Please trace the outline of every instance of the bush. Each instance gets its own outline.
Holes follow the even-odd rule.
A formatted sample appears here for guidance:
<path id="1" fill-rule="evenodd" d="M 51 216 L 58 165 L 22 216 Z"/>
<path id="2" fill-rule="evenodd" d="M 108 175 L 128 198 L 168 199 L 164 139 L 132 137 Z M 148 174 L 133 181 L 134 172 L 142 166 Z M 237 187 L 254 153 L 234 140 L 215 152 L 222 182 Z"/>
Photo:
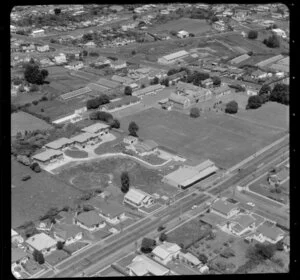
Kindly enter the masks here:
<path id="1" fill-rule="evenodd" d="M 269 39 L 264 39 L 263 42 L 267 47 L 272 48 L 278 48 L 280 46 L 280 42 L 278 38 L 274 33 L 273 35 L 268 38 Z"/>
<path id="2" fill-rule="evenodd" d="M 248 38 L 251 39 L 256 39 L 258 36 L 258 32 L 255 30 L 250 30 L 248 33 Z"/>
<path id="3" fill-rule="evenodd" d="M 287 105 L 289 104 L 289 86 L 281 83 L 277 83 L 279 84 L 276 84 L 271 92 L 269 99 L 270 101 L 274 101 L 282 104 Z"/>
<path id="4" fill-rule="evenodd" d="M 256 109 L 260 107 L 261 107 L 262 103 L 263 103 L 261 97 L 257 95 L 253 95 L 255 96 L 250 96 L 248 100 L 248 105 L 247 103 L 246 109 Z"/>
<path id="5" fill-rule="evenodd" d="M 199 108 L 195 107 L 193 108 L 191 108 L 190 111 L 190 117 L 194 118 L 198 118 L 200 116 L 200 112 Z"/>
<path id="6" fill-rule="evenodd" d="M 126 86 L 124 90 L 124 94 L 127 95 L 132 95 L 132 88 L 130 86 Z"/>
<path id="7" fill-rule="evenodd" d="M 235 101 L 231 101 L 226 104 L 225 112 L 229 114 L 236 114 L 238 111 L 238 103 Z"/>
<path id="8" fill-rule="evenodd" d="M 161 242 L 168 240 L 167 239 L 167 235 L 165 233 L 161 233 L 159 239 Z"/>
<path id="9" fill-rule="evenodd" d="M 62 250 L 64 246 L 63 242 L 62 241 L 58 241 L 56 245 L 56 246 L 58 250 Z"/>
<path id="10" fill-rule="evenodd" d="M 124 171 L 123 173 L 122 171 L 121 178 L 121 190 L 123 193 L 127 193 L 129 191 L 130 185 L 130 180 L 128 172 Z"/>
<path id="11" fill-rule="evenodd" d="M 41 169 L 38 163 L 37 162 L 33 162 L 35 163 L 32 163 L 30 167 L 33 171 L 37 173 L 41 172 Z"/>

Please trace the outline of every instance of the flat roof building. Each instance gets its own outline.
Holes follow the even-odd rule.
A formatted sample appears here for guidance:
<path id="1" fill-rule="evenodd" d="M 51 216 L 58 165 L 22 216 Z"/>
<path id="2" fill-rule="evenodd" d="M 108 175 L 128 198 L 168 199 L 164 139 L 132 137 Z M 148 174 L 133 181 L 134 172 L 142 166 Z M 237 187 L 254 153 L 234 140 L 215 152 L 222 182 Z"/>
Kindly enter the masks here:
<path id="1" fill-rule="evenodd" d="M 43 253 L 49 249 L 49 250 L 57 248 L 56 247 L 57 241 L 46 234 L 44 233 L 38 233 L 40 234 L 36 234 L 27 239 L 26 242 L 30 247 L 32 251 L 35 250 L 39 251 Z"/>
<path id="2" fill-rule="evenodd" d="M 45 151 L 32 156 L 30 157 L 34 160 L 36 160 L 42 163 L 46 163 L 49 162 L 54 159 L 59 157 L 63 156 L 63 153 L 61 151 L 53 150 L 47 150 Z"/>
<path id="3" fill-rule="evenodd" d="M 56 150 L 59 150 L 64 148 L 70 145 L 71 143 L 72 145 L 72 141 L 70 139 L 63 137 L 61 138 L 60 138 L 52 142 L 45 144 L 46 147 L 49 148 Z"/>
<path id="4" fill-rule="evenodd" d="M 189 53 L 187 51 L 183 50 L 176 52 L 162 57 L 158 59 L 158 62 L 164 64 L 168 64 L 173 63 L 177 60 L 185 57 L 189 55 Z"/>
<path id="5" fill-rule="evenodd" d="M 170 185 L 184 189 L 189 187 L 202 180 L 210 176 L 215 173 L 218 169 L 212 161 L 208 160 L 207 160 L 196 166 L 184 166 L 167 175 L 163 177 L 163 182 L 170 184 Z"/>
<path id="6" fill-rule="evenodd" d="M 163 89 L 164 87 L 165 86 L 158 84 L 154 84 L 156 85 L 153 85 L 146 87 L 142 89 L 137 90 L 133 92 L 132 91 L 132 96 L 141 96 L 150 94 L 154 94 Z"/>
<path id="7" fill-rule="evenodd" d="M 97 134 L 104 131 L 108 131 L 110 127 L 110 126 L 104 123 L 101 123 L 99 122 L 89 126 L 82 129 L 80 129 L 84 132 L 86 132 L 92 134 Z"/>

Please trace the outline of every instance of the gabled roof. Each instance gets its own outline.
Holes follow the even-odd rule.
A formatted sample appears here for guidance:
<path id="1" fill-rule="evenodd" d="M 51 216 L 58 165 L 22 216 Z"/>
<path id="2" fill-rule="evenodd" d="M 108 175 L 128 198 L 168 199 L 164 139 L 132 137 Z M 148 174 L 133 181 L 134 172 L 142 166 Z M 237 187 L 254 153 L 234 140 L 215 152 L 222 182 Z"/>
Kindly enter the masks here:
<path id="1" fill-rule="evenodd" d="M 43 162 L 48 160 L 52 158 L 54 156 L 59 156 L 63 154 L 62 152 L 55 150 L 47 150 L 45 151 L 32 156 L 32 158 Z"/>
<path id="2" fill-rule="evenodd" d="M 112 218 L 116 217 L 124 213 L 125 212 L 124 208 L 114 201 L 108 202 L 95 198 L 91 198 L 87 203 L 98 209 L 100 213 L 107 217 Z"/>
<path id="3" fill-rule="evenodd" d="M 71 138 L 70 141 L 71 139 L 74 143 L 75 142 L 83 143 L 91 139 L 96 137 L 95 135 L 87 132 L 83 133 L 82 133 Z"/>
<path id="4" fill-rule="evenodd" d="M 71 237 L 75 237 L 78 233 L 82 232 L 82 230 L 79 226 L 75 225 L 60 224 L 56 226 L 55 227 L 55 231 L 57 235 L 66 240 L 67 239 Z"/>
<path id="5" fill-rule="evenodd" d="M 91 133 L 95 133 L 99 130 L 109 128 L 109 125 L 105 124 L 105 123 L 98 122 L 94 124 L 89 126 L 82 129 L 81 130 L 85 132 Z"/>
<path id="6" fill-rule="evenodd" d="M 45 146 L 53 149 L 58 149 L 62 147 L 62 146 L 66 144 L 70 144 L 71 143 L 70 139 L 63 137 L 61 138 L 60 138 L 56 140 L 46 144 Z"/>
<path id="7" fill-rule="evenodd" d="M 125 198 L 138 204 L 142 202 L 145 197 L 149 195 L 142 191 L 138 189 L 132 188 L 130 188 L 128 192 L 126 194 L 124 198 Z"/>
<path id="8" fill-rule="evenodd" d="M 190 253 L 188 251 L 187 253 L 183 254 L 185 253 L 181 253 L 182 256 L 185 256 L 183 257 L 194 265 L 197 266 L 201 263 L 199 259 Z"/>
<path id="9" fill-rule="evenodd" d="M 243 229 L 244 229 L 251 225 L 251 224 L 255 222 L 255 220 L 252 216 L 245 214 L 240 214 L 234 219 L 231 220 L 239 224 L 242 228 Z"/>

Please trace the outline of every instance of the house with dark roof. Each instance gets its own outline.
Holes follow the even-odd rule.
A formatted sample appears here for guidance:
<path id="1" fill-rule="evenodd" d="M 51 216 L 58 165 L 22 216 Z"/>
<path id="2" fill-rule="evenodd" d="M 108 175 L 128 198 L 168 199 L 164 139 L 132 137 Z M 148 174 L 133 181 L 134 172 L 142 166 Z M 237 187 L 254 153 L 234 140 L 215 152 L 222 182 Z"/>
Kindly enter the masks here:
<path id="1" fill-rule="evenodd" d="M 66 242 L 65 243 L 65 245 L 68 245 L 73 243 L 83 238 L 83 232 L 82 228 L 76 225 L 70 224 L 72 225 L 64 224 L 59 224 L 55 226 L 54 233 L 54 238 L 60 241 Z"/>
<path id="2" fill-rule="evenodd" d="M 239 212 L 237 205 L 226 200 L 221 199 L 217 199 L 212 205 L 211 207 L 211 211 L 221 216 L 226 218 L 230 218 L 235 215 Z"/>
<path id="3" fill-rule="evenodd" d="M 86 212 L 83 212 L 79 214 L 75 217 L 75 224 L 78 225 L 84 229 L 85 229 L 92 232 L 105 227 L 107 225 L 106 224 L 105 220 L 101 217 L 100 216 L 98 212 L 94 210 Z"/>
<path id="4" fill-rule="evenodd" d="M 270 243 L 275 244 L 279 241 L 283 239 L 285 235 L 283 230 L 273 225 L 274 226 L 270 226 L 265 223 L 264 223 L 257 228 L 255 234 L 251 237 L 261 243 L 267 242 L 266 241 Z"/>
<path id="5" fill-rule="evenodd" d="M 183 71 L 179 72 L 169 76 L 168 77 L 170 83 L 174 84 L 187 75 L 186 71 Z"/>

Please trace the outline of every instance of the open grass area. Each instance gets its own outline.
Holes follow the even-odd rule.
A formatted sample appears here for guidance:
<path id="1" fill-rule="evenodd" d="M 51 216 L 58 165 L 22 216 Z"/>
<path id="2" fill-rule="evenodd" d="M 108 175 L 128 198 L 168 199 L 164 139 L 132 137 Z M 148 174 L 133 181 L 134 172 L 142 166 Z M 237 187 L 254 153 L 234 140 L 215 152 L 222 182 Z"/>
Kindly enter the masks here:
<path id="1" fill-rule="evenodd" d="M 184 30 L 190 33 L 194 33 L 195 35 L 196 36 L 211 30 L 211 26 L 204 20 L 195 19 L 187 18 L 181 18 L 179 19 L 170 21 L 164 24 L 162 24 L 156 25 L 150 28 L 149 29 L 150 32 L 169 32 L 173 30 L 175 31 L 179 31 Z"/>
<path id="2" fill-rule="evenodd" d="M 51 265 L 51 266 L 55 266 L 56 265 L 62 261 L 70 256 L 68 253 L 63 250 L 56 250 L 49 255 L 45 257 L 45 261 Z"/>
<path id="3" fill-rule="evenodd" d="M 52 128 L 52 126 L 45 122 L 45 121 L 25 112 L 21 111 L 11 114 L 11 136 L 16 136 L 17 133 L 20 132 L 23 134 L 26 130 L 29 131 L 38 130 L 36 129 L 45 130 Z"/>
<path id="4" fill-rule="evenodd" d="M 199 160 L 211 159 L 220 167 L 227 168 L 237 163 L 267 145 L 281 137 L 280 130 L 262 127 L 258 124 L 245 121 L 222 114 L 217 114 L 213 112 L 207 112 L 204 117 L 193 119 L 187 115 L 174 111 L 168 112 L 153 108 L 151 108 L 123 119 L 120 126 L 125 131 L 131 121 L 135 121 L 139 127 L 138 135 L 145 139 L 151 139 L 157 142 L 159 145 L 168 147 L 176 151 L 184 157 Z"/>
<path id="5" fill-rule="evenodd" d="M 21 106 L 28 103 L 31 103 L 36 100 L 40 100 L 43 96 L 45 94 L 41 91 L 37 91 L 35 92 L 28 92 L 20 93 L 15 96 L 12 96 L 11 99 L 11 103 L 14 104 L 21 105 Z"/>
<path id="6" fill-rule="evenodd" d="M 43 171 L 40 173 L 36 173 L 28 167 L 23 165 L 13 159 L 11 160 L 12 174 L 11 173 L 12 183 L 15 187 L 11 189 L 11 196 L 12 208 L 11 213 L 12 223 L 12 227 L 15 228 L 29 221 L 34 221 L 44 214 L 52 207 L 56 207 L 61 208 L 67 205 L 73 206 L 74 200 L 80 197 L 82 193 L 71 186 L 59 180 L 49 173 Z M 29 175 L 32 177 L 27 181 L 21 181 L 24 175 Z"/>
<path id="7" fill-rule="evenodd" d="M 124 278 L 124 275 L 111 267 L 108 267 L 108 268 L 102 271 L 98 274 L 98 276 L 103 277 L 121 277 L 123 276 Z"/>
<path id="8" fill-rule="evenodd" d="M 88 153 L 84 151 L 80 150 L 74 150 L 68 149 L 67 151 L 66 149 L 64 153 L 68 156 L 74 158 L 86 158 L 88 157 Z"/>
<path id="9" fill-rule="evenodd" d="M 32 259 L 29 260 L 25 263 L 23 267 L 26 272 L 32 276 L 33 275 L 34 275 L 39 272 L 45 269 L 47 267 L 44 265 L 40 265 Z"/>
<path id="10" fill-rule="evenodd" d="M 136 253 L 132 253 L 124 257 L 117 262 L 117 264 L 124 268 L 126 268 L 132 261 L 137 255 Z"/>
<path id="11" fill-rule="evenodd" d="M 75 252 L 88 245 L 90 243 L 79 241 L 77 242 L 76 242 L 66 246 L 64 246 L 64 250 L 65 249 L 72 254 Z"/>

